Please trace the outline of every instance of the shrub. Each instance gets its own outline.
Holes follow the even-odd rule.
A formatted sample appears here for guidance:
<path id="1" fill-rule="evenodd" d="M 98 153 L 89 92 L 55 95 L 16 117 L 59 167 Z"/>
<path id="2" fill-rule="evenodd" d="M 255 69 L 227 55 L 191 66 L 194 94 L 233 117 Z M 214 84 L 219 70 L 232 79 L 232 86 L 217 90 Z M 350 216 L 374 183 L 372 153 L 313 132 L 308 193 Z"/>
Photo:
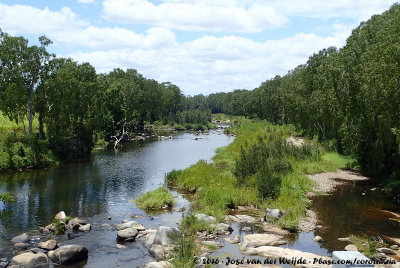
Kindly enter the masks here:
<path id="1" fill-rule="evenodd" d="M 256 179 L 256 183 L 258 192 L 261 198 L 268 199 L 268 198 L 275 199 L 280 196 L 280 190 L 282 181 L 281 177 L 279 173 L 275 172 L 268 166 L 264 166 L 257 174 Z"/>
<path id="2" fill-rule="evenodd" d="M 0 201 L 2 201 L 4 203 L 11 203 L 15 201 L 14 197 L 12 196 L 7 192 L 6 193 L 0 194 Z"/>

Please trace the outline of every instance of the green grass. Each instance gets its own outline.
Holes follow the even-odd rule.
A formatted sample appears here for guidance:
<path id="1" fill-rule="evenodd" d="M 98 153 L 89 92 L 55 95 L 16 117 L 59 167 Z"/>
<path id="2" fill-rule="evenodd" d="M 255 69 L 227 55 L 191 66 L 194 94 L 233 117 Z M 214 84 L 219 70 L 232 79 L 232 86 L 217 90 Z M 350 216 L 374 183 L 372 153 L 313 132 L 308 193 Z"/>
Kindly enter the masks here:
<path id="1" fill-rule="evenodd" d="M 264 200 L 259 197 L 254 176 L 249 177 L 246 185 L 238 186 L 238 180 L 233 174 L 236 162 L 240 155 L 241 149 L 255 143 L 258 136 L 268 136 L 272 134 L 286 138 L 293 134 L 297 133 L 293 126 L 288 125 L 278 126 L 259 120 L 251 120 L 240 117 L 232 118 L 220 115 L 212 118 L 236 120 L 232 131 L 238 136 L 230 145 L 218 149 L 212 163 L 201 161 L 186 169 L 179 171 L 174 171 L 167 175 L 167 180 L 170 184 L 195 193 L 193 197 L 193 211 L 211 215 L 222 221 L 227 211 L 240 205 L 254 205 L 263 209 L 266 207 L 282 209 L 286 214 L 276 223 L 287 229 L 297 230 L 299 221 L 304 216 L 311 201 L 306 197 L 306 193 L 312 190 L 312 181 L 305 175 L 328 171 L 334 171 L 340 168 L 347 168 L 354 160 L 349 157 L 345 157 L 335 153 L 321 151 L 321 156 L 312 160 L 308 158 L 301 159 L 289 158 L 293 168 L 289 173 L 282 176 L 280 195 L 274 200 Z"/>
<path id="2" fill-rule="evenodd" d="M 137 206 L 143 209 L 148 210 L 159 210 L 163 208 L 165 206 L 172 207 L 174 204 L 174 200 L 173 196 L 168 190 L 166 187 L 160 187 L 153 191 L 148 192 L 140 196 L 136 199 L 136 202 Z"/>
<path id="3" fill-rule="evenodd" d="M 387 246 L 384 242 L 374 240 L 373 238 L 366 235 L 360 236 L 354 235 L 350 235 L 349 237 L 352 243 L 356 246 L 358 250 L 364 254 L 366 256 L 370 258 L 372 257 L 376 257 L 378 253 L 376 249 L 383 247 L 387 247 Z"/>
<path id="4" fill-rule="evenodd" d="M 6 132 L 19 131 L 23 131 L 23 126 L 22 122 L 19 121 L 18 125 L 15 121 L 12 121 L 0 111 L 0 132 Z M 33 129 L 38 129 L 38 124 L 39 126 L 38 120 L 35 118 L 34 117 L 33 124 Z M 28 121 L 26 118 L 24 121 L 27 132 L 28 130 Z"/>

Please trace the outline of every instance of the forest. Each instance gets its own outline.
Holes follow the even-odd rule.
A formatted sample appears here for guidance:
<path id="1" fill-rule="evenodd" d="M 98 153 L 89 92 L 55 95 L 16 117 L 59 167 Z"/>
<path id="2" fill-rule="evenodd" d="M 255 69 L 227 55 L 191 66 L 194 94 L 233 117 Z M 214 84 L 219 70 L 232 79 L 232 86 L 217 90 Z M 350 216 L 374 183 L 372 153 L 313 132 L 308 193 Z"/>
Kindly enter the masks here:
<path id="1" fill-rule="evenodd" d="M 93 66 L 88 63 L 77 63 L 71 59 L 59 58 L 46 50 L 51 41 L 45 37 L 39 38 L 40 46 L 29 46 L 25 37 L 14 37 L 3 32 L 0 36 L 0 111 L 14 122 L 27 122 L 22 135 L 14 134 L 2 135 L 4 145 L 0 151 L 0 168 L 40 167 L 48 164 L 52 154 L 63 159 L 76 159 L 90 152 L 98 138 L 109 142 L 128 134 L 141 132 L 146 124 L 161 122 L 165 124 L 206 123 L 210 121 L 210 113 L 221 113 L 265 119 L 274 124 L 292 124 L 305 135 L 321 142 L 340 153 L 352 155 L 357 158 L 359 166 L 364 173 L 377 178 L 388 178 L 398 182 L 400 174 L 400 4 L 394 4 L 389 10 L 362 23 L 355 29 L 342 48 L 328 47 L 311 56 L 305 64 L 300 65 L 283 76 L 277 76 L 262 83 L 259 87 L 252 90 L 236 90 L 226 93 L 216 93 L 208 95 L 184 96 L 179 87 L 171 83 L 161 83 L 144 77 L 135 70 L 115 69 L 107 74 L 98 74 Z M 37 119 L 37 128 L 32 127 Z"/>

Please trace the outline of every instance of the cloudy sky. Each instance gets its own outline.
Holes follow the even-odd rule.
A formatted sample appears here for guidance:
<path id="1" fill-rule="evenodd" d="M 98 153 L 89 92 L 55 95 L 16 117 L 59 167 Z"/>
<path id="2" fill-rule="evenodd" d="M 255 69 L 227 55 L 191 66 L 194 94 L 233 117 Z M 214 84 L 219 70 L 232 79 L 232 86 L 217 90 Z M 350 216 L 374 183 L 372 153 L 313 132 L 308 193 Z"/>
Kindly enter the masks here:
<path id="1" fill-rule="evenodd" d="M 40 35 L 46 35 L 55 43 L 48 49 L 59 56 L 70 57 L 80 62 L 86 61 L 95 66 L 98 72 L 107 72 L 115 68 L 134 68 L 146 77 L 154 79 L 160 82 L 169 81 L 179 86 L 186 95 L 202 94 L 237 89 L 253 89 L 269 78 L 283 74 L 306 61 L 309 56 L 323 48 L 331 46 L 341 47 L 354 28 L 374 14 L 379 14 L 386 10 L 393 4 L 395 0 L 210 0 L 66 0 L 62 1 L 48 0 L 0 0 L 0 28 L 5 32 L 26 37 L 33 45 Z"/>

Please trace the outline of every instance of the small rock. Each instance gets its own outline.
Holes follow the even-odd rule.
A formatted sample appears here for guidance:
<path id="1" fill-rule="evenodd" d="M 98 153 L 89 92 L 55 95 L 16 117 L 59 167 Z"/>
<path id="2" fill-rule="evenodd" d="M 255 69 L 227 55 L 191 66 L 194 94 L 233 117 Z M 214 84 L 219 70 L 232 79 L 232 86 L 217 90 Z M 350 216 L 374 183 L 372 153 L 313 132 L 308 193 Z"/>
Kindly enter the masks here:
<path id="1" fill-rule="evenodd" d="M 234 230 L 233 229 L 230 225 L 224 223 L 220 223 L 215 227 L 214 231 L 218 234 L 221 234 L 230 233 Z"/>
<path id="2" fill-rule="evenodd" d="M 351 242 L 350 238 L 348 237 L 344 237 L 346 238 L 338 238 L 339 241 L 346 242 Z"/>
<path id="3" fill-rule="evenodd" d="M 154 244 L 150 247 L 149 251 L 150 255 L 154 257 L 157 261 L 164 260 L 166 259 L 166 257 L 163 246 L 159 245 L 154 245 Z"/>
<path id="4" fill-rule="evenodd" d="M 81 231 L 90 231 L 92 229 L 91 224 L 85 224 L 87 225 L 80 226 L 78 230 Z"/>
<path id="5" fill-rule="evenodd" d="M 322 242 L 325 240 L 323 238 L 319 236 L 316 236 L 312 239 L 316 242 Z"/>
<path id="6" fill-rule="evenodd" d="M 53 230 L 53 225 L 51 224 L 48 225 L 44 228 L 49 231 L 48 232 L 54 231 Z"/>
<path id="7" fill-rule="evenodd" d="M 364 192 L 363 191 L 362 196 L 365 196 L 367 194 Z"/>
<path id="8" fill-rule="evenodd" d="M 391 245 L 390 248 L 396 250 L 400 249 L 399 248 L 399 246 L 397 245 Z"/>
<path id="9" fill-rule="evenodd" d="M 66 217 L 66 215 L 64 211 L 60 211 L 60 212 L 56 214 L 54 218 L 58 220 L 63 221 Z"/>
<path id="10" fill-rule="evenodd" d="M 25 243 L 23 243 L 17 242 L 19 243 L 15 243 L 13 246 L 13 248 L 20 251 L 25 250 L 28 248 L 29 244 Z"/>
<path id="11" fill-rule="evenodd" d="M 241 230 L 245 232 L 251 232 L 251 228 L 249 227 L 243 227 Z"/>
<path id="12" fill-rule="evenodd" d="M 196 214 L 195 216 L 198 220 L 203 221 L 207 223 L 211 223 L 216 221 L 216 218 L 215 217 L 203 214 Z"/>
<path id="13" fill-rule="evenodd" d="M 272 209 L 266 208 L 266 217 L 269 218 L 277 219 L 279 218 L 284 214 L 278 209 Z"/>
<path id="14" fill-rule="evenodd" d="M 254 223 L 258 221 L 253 217 L 248 215 L 236 215 L 236 216 L 239 220 L 240 222 L 249 223 Z"/>
<path id="15" fill-rule="evenodd" d="M 225 241 L 232 244 L 236 244 L 240 242 L 240 238 L 239 235 L 236 235 L 232 238 L 224 238 Z"/>
<path id="16" fill-rule="evenodd" d="M 316 225 L 316 229 L 322 229 L 324 227 L 321 225 Z"/>
<path id="17" fill-rule="evenodd" d="M 116 248 L 119 249 L 125 249 L 128 248 L 124 245 L 120 244 L 116 244 Z"/>
<path id="18" fill-rule="evenodd" d="M 28 243 L 30 240 L 30 238 L 28 234 L 26 233 L 24 233 L 20 235 L 11 239 L 11 241 L 13 244 L 20 243 Z"/>
<path id="19" fill-rule="evenodd" d="M 57 241 L 53 239 L 47 241 L 46 242 L 42 242 L 38 244 L 39 248 L 41 248 L 47 250 L 55 250 L 53 249 L 57 248 Z"/>
<path id="20" fill-rule="evenodd" d="M 235 216 L 231 215 L 227 215 L 226 217 L 225 215 L 225 221 L 228 222 L 240 222 L 239 218 L 238 218 Z"/>
<path id="21" fill-rule="evenodd" d="M 137 229 L 133 228 L 127 228 L 122 230 L 121 230 L 117 232 L 117 239 L 123 241 L 134 241 L 138 233 Z"/>
<path id="22" fill-rule="evenodd" d="M 375 187 L 373 188 L 371 188 L 370 191 L 376 191 L 378 189 Z"/>
<path id="23" fill-rule="evenodd" d="M 345 249 L 347 251 L 358 251 L 357 247 L 353 244 L 350 244 L 346 246 Z"/>
<path id="24" fill-rule="evenodd" d="M 39 252 L 39 253 L 26 252 L 12 258 L 9 267 L 12 267 L 13 265 L 17 267 L 27 267 L 25 268 L 32 267 L 48 267 L 48 257 L 43 253 Z"/>
<path id="25" fill-rule="evenodd" d="M 377 252 L 391 255 L 395 253 L 390 249 L 388 248 L 377 248 L 376 250 Z"/>
<path id="26" fill-rule="evenodd" d="M 219 247 L 217 248 L 222 247 L 224 246 L 224 245 L 218 242 L 214 241 L 202 241 L 201 243 L 205 245 Z"/>
<path id="27" fill-rule="evenodd" d="M 112 218 L 113 217 L 109 216 L 108 215 L 107 220 L 112 220 Z"/>
<path id="28" fill-rule="evenodd" d="M 187 209 L 184 207 L 180 207 L 182 208 L 174 208 L 173 210 L 176 212 L 183 212 Z"/>

